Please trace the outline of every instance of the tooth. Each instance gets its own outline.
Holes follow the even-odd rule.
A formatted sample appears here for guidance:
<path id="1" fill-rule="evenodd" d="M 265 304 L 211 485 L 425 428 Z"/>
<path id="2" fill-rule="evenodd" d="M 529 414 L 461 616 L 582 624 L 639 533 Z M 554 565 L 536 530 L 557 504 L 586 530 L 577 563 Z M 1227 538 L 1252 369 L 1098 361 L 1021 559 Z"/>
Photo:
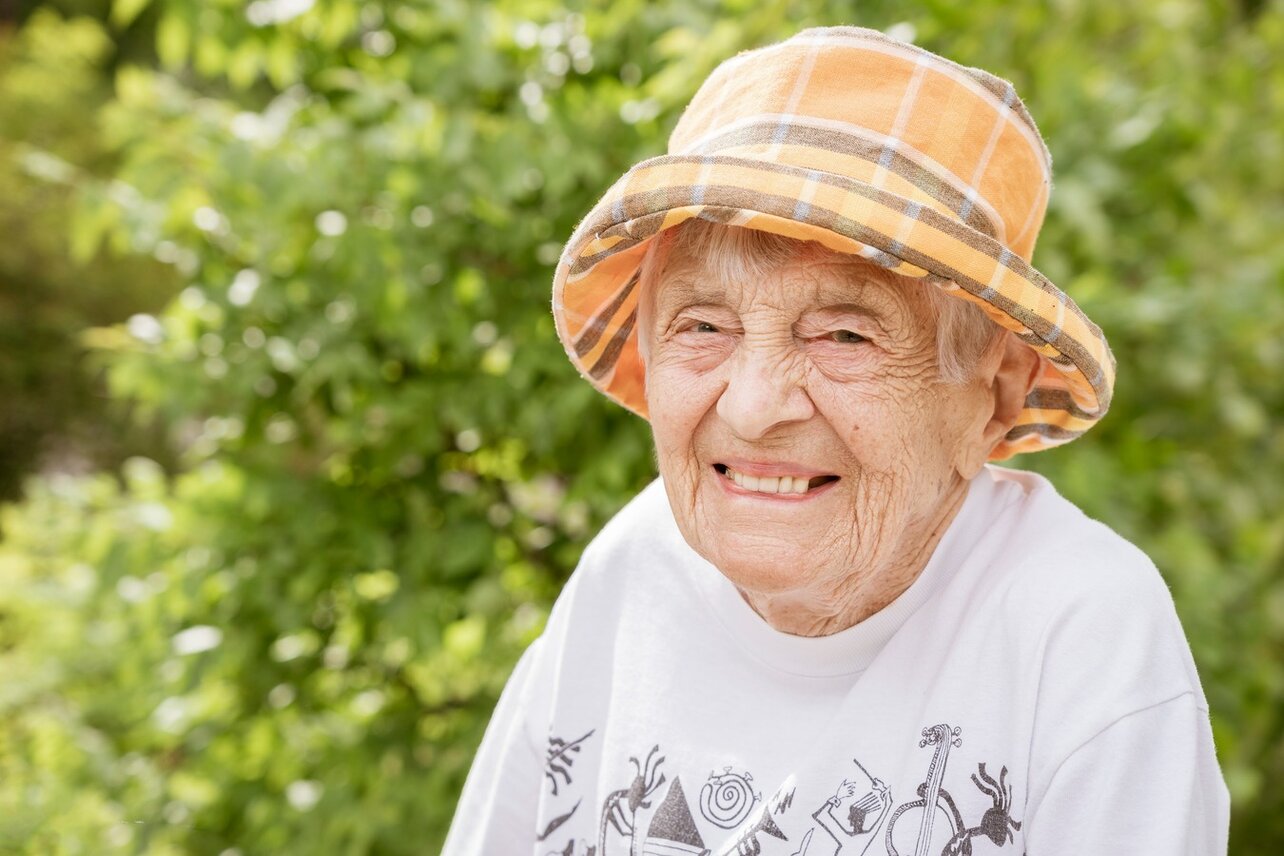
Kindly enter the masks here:
<path id="1" fill-rule="evenodd" d="M 730 467 L 725 467 L 725 476 L 743 489 L 770 494 L 794 494 L 799 495 L 806 494 L 812 487 L 810 479 L 799 476 L 759 477 L 750 476 L 737 471 Z"/>

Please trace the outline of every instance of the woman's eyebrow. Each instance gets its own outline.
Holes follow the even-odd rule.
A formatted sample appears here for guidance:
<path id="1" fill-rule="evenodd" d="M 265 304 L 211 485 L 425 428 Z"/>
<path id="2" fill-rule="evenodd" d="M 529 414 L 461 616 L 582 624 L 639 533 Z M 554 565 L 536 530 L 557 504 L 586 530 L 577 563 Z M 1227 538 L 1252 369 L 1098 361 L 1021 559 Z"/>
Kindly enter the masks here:
<path id="1" fill-rule="evenodd" d="M 858 316 L 869 320 L 881 329 L 886 330 L 889 324 L 895 324 L 896 316 L 891 307 L 874 305 L 869 303 L 860 303 L 849 301 L 821 306 L 803 313 L 803 318 L 809 315 L 830 318 L 849 316 Z"/>
<path id="2" fill-rule="evenodd" d="M 725 304 L 727 297 L 727 289 L 717 283 L 702 279 L 675 278 L 663 283 L 657 295 L 656 308 L 671 311 L 689 306 Z M 854 300 L 851 293 L 836 292 L 822 297 L 826 302 L 822 305 L 806 309 L 803 314 L 825 313 L 831 315 L 851 314 L 865 316 L 881 324 L 893 319 L 895 311 L 894 304 L 889 300 Z"/>
<path id="3" fill-rule="evenodd" d="M 829 304 L 810 310 L 809 312 L 835 314 L 852 314 L 868 316 L 877 319 L 884 317 L 887 313 L 877 307 L 862 303 L 848 302 Z"/>
<path id="4" fill-rule="evenodd" d="M 691 281 L 683 279 L 674 279 L 664 284 L 657 296 L 657 306 L 668 307 L 723 303 L 726 299 L 726 289 L 708 281 Z"/>

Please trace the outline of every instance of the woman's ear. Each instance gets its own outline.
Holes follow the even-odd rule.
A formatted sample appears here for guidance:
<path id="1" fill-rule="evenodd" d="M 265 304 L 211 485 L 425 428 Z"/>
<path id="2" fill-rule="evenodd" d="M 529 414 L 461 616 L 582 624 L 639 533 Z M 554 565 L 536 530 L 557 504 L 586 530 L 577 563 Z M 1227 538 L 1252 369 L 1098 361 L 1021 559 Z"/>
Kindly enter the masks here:
<path id="1" fill-rule="evenodd" d="M 1038 354 L 1011 333 L 1005 333 L 998 344 L 982 358 L 979 375 L 974 382 L 980 385 L 981 408 L 972 437 L 967 438 L 960 451 L 958 466 L 959 473 L 969 479 L 977 473 L 989 458 L 991 452 L 1016 423 L 1029 393 L 1037 380 L 1040 364 Z"/>

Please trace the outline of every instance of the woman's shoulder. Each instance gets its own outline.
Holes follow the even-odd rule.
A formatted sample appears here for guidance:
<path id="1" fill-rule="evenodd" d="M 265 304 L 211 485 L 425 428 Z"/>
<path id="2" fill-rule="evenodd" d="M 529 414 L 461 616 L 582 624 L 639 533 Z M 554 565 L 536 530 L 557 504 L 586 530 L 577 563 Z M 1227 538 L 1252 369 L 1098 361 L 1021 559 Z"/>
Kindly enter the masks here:
<path id="1" fill-rule="evenodd" d="M 1003 517 L 1007 535 L 1001 547 L 1004 559 L 994 563 L 993 597 L 1005 615 L 1018 617 L 1032 629 L 1038 628 L 1034 647 L 1049 668 L 1054 662 L 1072 670 L 1093 671 L 1104 686 L 1112 676 L 1120 693 L 1147 692 L 1150 696 L 1135 699 L 1139 706 L 1168 693 L 1194 692 L 1203 704 L 1202 692 L 1188 644 L 1167 582 L 1147 554 L 1104 522 L 1092 518 L 1055 490 L 1051 482 L 1039 474 L 994 468 L 999 492 L 1008 494 Z"/>
<path id="2" fill-rule="evenodd" d="M 1171 604 L 1171 596 L 1159 570 L 1147 554 L 1105 522 L 1092 517 L 1058 491 L 1051 481 L 1037 473 L 992 466 L 987 467 L 995 486 L 995 501 L 999 523 L 994 532 L 1002 537 L 1002 565 L 1007 566 L 1014 581 L 1036 589 L 1045 596 L 1064 602 L 1084 598 L 1092 599 L 1139 598 L 1156 605 Z"/>

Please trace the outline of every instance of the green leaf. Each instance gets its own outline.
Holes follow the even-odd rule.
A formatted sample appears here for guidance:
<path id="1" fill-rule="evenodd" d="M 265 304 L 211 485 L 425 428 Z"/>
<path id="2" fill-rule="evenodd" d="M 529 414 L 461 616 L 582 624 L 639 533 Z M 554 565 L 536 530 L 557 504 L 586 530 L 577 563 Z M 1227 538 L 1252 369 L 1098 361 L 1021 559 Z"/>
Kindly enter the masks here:
<path id="1" fill-rule="evenodd" d="M 150 4 L 151 0 L 112 0 L 110 15 L 111 22 L 119 29 L 123 29 L 133 22 L 138 15 Z"/>
<path id="2" fill-rule="evenodd" d="M 157 51 L 162 64 L 167 70 L 174 71 L 180 68 L 188 58 L 191 42 L 191 31 L 186 18 L 181 12 L 169 12 L 160 19 L 157 30 Z"/>

